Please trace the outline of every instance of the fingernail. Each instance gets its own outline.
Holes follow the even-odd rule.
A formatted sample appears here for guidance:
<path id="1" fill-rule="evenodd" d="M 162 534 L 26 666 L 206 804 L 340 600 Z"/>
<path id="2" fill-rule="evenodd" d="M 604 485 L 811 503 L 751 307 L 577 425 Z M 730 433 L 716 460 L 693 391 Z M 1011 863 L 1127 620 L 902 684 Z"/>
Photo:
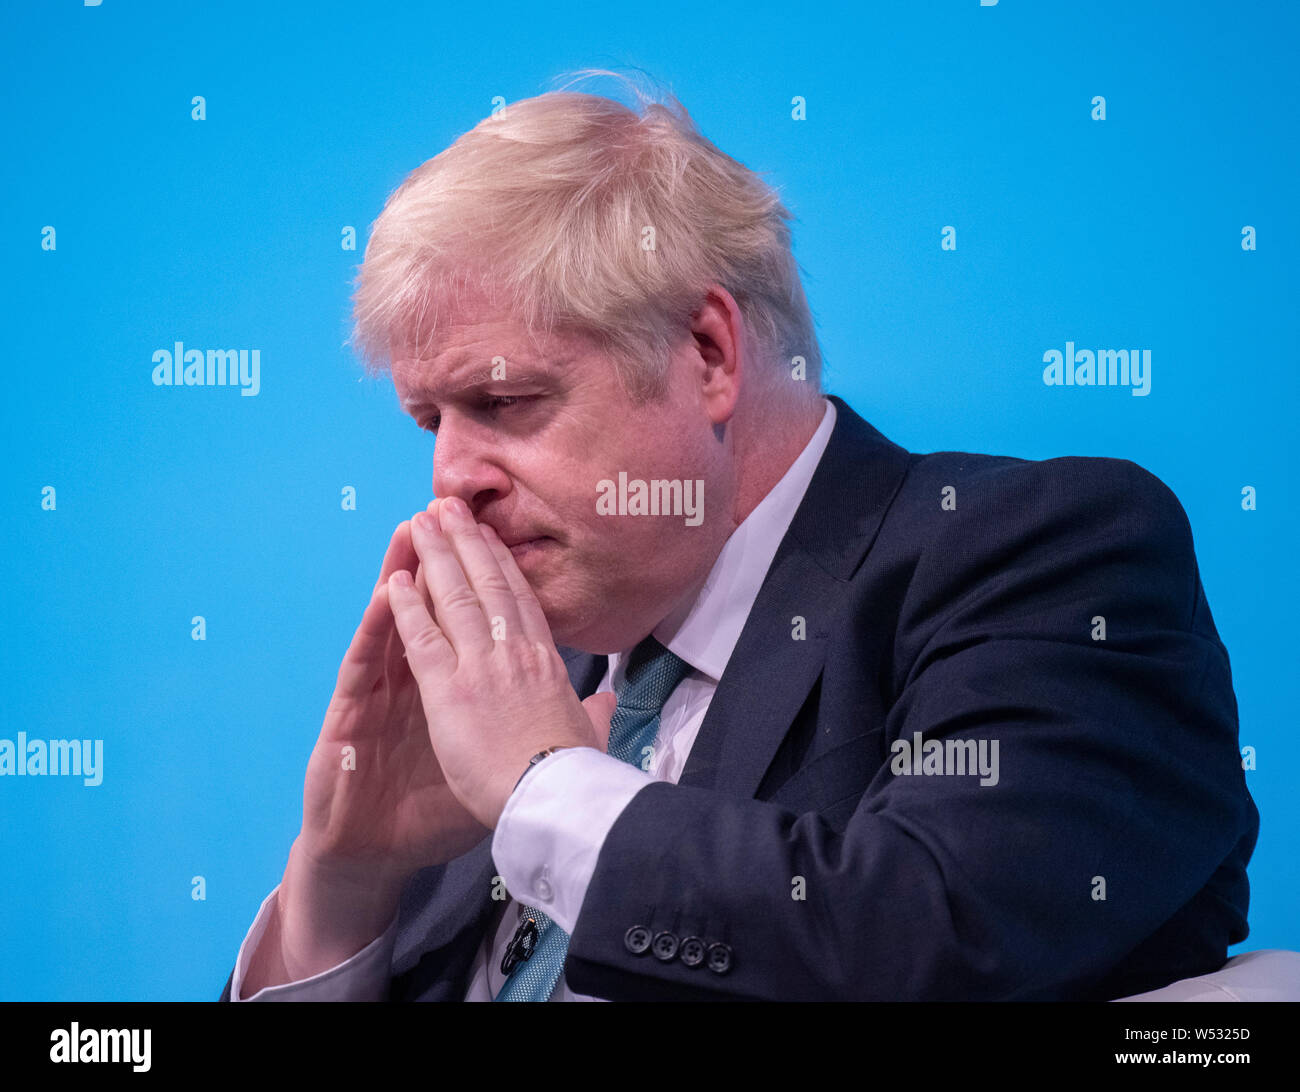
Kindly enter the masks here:
<path id="1" fill-rule="evenodd" d="M 426 511 L 417 515 L 413 522 L 418 526 L 420 530 L 426 533 L 436 533 L 438 529 L 437 522 L 430 513 Z"/>
<path id="2" fill-rule="evenodd" d="M 444 510 L 459 518 L 469 515 L 468 505 L 459 497 L 446 498 L 443 506 Z"/>
<path id="3" fill-rule="evenodd" d="M 407 588 L 413 587 L 413 578 L 411 573 L 406 570 L 398 570 L 393 574 L 392 579 L 393 583 L 400 587 Z"/>

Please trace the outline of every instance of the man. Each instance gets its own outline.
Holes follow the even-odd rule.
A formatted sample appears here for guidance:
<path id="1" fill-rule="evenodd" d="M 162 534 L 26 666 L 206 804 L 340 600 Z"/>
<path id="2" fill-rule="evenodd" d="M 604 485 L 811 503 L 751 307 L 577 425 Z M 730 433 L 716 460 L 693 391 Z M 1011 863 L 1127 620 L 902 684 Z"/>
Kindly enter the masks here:
<path id="1" fill-rule="evenodd" d="M 1085 458 L 1032 461 L 957 452 L 909 454 L 820 388 L 820 361 L 779 201 L 753 174 L 698 135 L 683 112 L 560 93 L 515 103 L 414 172 L 391 197 L 371 234 L 356 299 L 359 341 L 369 360 L 387 361 L 404 408 L 436 437 L 432 505 L 396 529 L 306 771 L 303 828 L 239 955 L 222 1000 L 1108 999 L 1216 970 L 1247 932 L 1247 866 L 1259 824 L 1241 772 L 1230 669 L 1199 580 L 1189 524 L 1172 492 L 1131 461 Z"/>

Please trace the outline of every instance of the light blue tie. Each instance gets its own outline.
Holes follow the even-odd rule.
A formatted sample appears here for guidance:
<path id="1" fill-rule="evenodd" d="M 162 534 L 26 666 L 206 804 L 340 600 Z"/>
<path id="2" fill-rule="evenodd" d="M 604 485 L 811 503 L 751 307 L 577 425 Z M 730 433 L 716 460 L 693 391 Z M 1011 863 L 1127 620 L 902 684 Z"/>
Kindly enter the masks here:
<path id="1" fill-rule="evenodd" d="M 691 668 L 651 636 L 647 636 L 628 657 L 623 684 L 616 689 L 617 705 L 612 717 L 608 751 L 611 756 L 639 767 L 657 739 L 663 703 Z M 562 974 L 570 936 L 537 908 L 523 904 L 521 919 L 532 918 L 539 935 L 530 957 L 516 964 L 494 1001 L 547 1001 Z"/>

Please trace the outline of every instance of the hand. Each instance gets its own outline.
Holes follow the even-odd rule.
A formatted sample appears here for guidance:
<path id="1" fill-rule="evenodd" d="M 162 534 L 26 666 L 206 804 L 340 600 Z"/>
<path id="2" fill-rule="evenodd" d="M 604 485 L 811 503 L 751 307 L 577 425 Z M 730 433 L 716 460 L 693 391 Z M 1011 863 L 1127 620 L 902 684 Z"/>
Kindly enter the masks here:
<path id="1" fill-rule="evenodd" d="M 600 695 L 581 702 L 571 684 L 540 605 L 505 545 L 490 527 L 477 525 L 461 499 L 447 498 L 434 515 L 422 514 L 412 521 L 412 542 L 425 572 L 434 610 L 432 614 L 408 574 L 398 570 L 389 578 L 389 596 L 396 625 L 419 688 L 431 743 L 451 792 L 481 824 L 493 828 L 532 755 L 548 747 L 583 746 L 606 749 L 614 695 Z"/>
<path id="2" fill-rule="evenodd" d="M 415 567 L 418 597 L 427 596 L 426 581 L 411 541 L 409 521 L 404 521 L 393 534 L 374 591 L 343 662 L 305 778 L 303 828 L 294 843 L 267 930 L 251 956 L 241 995 L 247 998 L 265 986 L 301 980 L 340 964 L 378 936 L 393 917 L 407 876 L 423 867 L 446 862 L 469 851 L 490 832 L 452 794 L 431 746 L 421 697 L 394 624 L 387 594 L 390 574 Z"/>
<path id="3" fill-rule="evenodd" d="M 307 770 L 300 850 L 315 863 L 357 879 L 396 882 L 420 868 L 454 859 L 476 845 L 489 832 L 456 800 L 430 744 L 424 705 L 393 620 L 388 595 L 390 574 L 415 568 L 419 562 L 411 542 L 409 521 L 402 522 L 393 535 L 368 607 L 340 667 L 336 687 Z M 423 590 L 423 569 L 416 575 Z"/>

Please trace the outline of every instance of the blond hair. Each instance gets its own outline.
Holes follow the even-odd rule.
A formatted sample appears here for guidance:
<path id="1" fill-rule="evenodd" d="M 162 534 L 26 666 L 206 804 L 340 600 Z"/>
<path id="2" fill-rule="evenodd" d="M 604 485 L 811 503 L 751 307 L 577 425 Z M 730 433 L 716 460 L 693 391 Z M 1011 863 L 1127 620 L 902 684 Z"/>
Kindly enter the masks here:
<path id="1" fill-rule="evenodd" d="M 631 86 L 641 106 L 639 113 L 610 98 L 559 90 L 510 104 L 411 172 L 389 198 L 373 224 L 354 290 L 352 344 L 371 374 L 385 371 L 398 352 L 420 357 L 433 347 L 463 288 L 487 295 L 532 331 L 572 330 L 595 340 L 614 363 L 625 391 L 636 400 L 662 394 L 672 345 L 687 332 L 709 285 L 718 282 L 733 295 L 749 329 L 760 372 L 787 377 L 795 356 L 807 362 L 802 394 L 820 391 L 821 358 L 786 224 L 792 217 L 771 187 L 704 137 L 676 97 L 657 103 L 618 73 L 587 69 L 577 75 L 612 75 Z"/>

